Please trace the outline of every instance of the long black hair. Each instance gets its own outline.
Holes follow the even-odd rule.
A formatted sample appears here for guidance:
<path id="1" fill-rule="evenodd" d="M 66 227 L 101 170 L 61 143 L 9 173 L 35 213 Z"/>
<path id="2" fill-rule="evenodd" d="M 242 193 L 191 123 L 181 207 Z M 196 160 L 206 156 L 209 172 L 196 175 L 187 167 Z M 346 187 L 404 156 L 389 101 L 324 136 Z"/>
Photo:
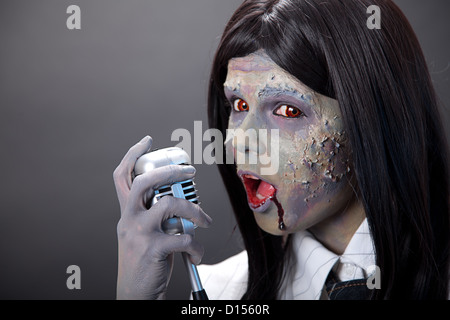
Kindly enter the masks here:
<path id="1" fill-rule="evenodd" d="M 220 129 L 224 135 L 228 125 L 229 109 L 223 91 L 228 62 L 231 58 L 245 56 L 262 48 L 275 63 L 315 91 L 338 100 L 349 140 L 360 200 L 363 204 L 375 247 L 377 265 L 381 271 L 381 290 L 375 290 L 374 299 L 446 299 L 448 293 L 449 269 L 449 175 L 447 143 L 439 115 L 437 100 L 422 51 L 412 28 L 399 8 L 389 0 L 247 0 L 237 9 L 226 26 L 212 65 L 208 101 L 208 115 L 210 127 Z M 276 299 L 282 276 L 285 254 L 281 237 L 269 235 L 258 227 L 246 202 L 246 194 L 236 174 L 235 165 L 221 164 L 219 168 L 231 201 L 249 258 L 249 274 L 247 291 L 242 299 Z M 368 18 L 367 9 L 370 5 L 378 5 L 381 13 L 381 29 L 369 29 L 366 24 Z"/>

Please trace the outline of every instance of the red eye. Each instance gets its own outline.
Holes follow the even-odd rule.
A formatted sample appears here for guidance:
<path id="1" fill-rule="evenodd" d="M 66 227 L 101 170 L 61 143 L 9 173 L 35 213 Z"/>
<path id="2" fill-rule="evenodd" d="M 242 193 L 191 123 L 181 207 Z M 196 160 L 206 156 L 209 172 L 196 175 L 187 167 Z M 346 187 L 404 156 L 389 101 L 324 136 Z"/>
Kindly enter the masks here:
<path id="1" fill-rule="evenodd" d="M 247 111 L 249 110 L 249 106 L 248 106 L 247 102 L 242 99 L 238 98 L 233 101 L 233 106 L 234 110 L 238 112 Z"/>
<path id="2" fill-rule="evenodd" d="M 275 109 L 273 113 L 276 115 L 283 116 L 289 118 L 297 118 L 304 115 L 302 111 L 296 107 L 288 105 L 281 105 Z"/>

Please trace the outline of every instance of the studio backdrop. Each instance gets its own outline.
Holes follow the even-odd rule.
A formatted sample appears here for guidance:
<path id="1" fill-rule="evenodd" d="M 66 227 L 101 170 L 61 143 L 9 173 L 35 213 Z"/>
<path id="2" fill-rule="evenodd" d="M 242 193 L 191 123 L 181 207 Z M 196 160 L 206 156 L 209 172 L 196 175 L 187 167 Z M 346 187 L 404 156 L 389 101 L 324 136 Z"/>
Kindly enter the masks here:
<path id="1" fill-rule="evenodd" d="M 117 239 L 116 228 L 120 212 L 112 177 L 113 171 L 129 148 L 146 135 L 152 135 L 155 147 L 160 148 L 176 145 L 172 134 L 179 128 L 192 134 L 192 149 L 204 150 L 209 142 L 197 138 L 208 129 L 206 110 L 208 81 L 213 56 L 226 23 L 242 0 L 36 0 L 0 0 L 0 7 L 0 241 L 0 299 L 115 299 L 117 272 Z M 426 57 L 433 81 L 442 105 L 442 116 L 449 136 L 450 23 L 448 17 L 450 6 L 449 0 L 396 0 L 416 31 Z M 196 183 L 203 209 L 214 219 L 210 229 L 197 229 L 196 236 L 205 248 L 203 263 L 217 263 L 243 249 L 232 211 L 216 166 L 197 159 Z M 181 259 L 178 253 L 168 293 L 168 299 L 188 299 L 190 294 L 190 285 Z M 75 269 L 69 266 L 78 266 L 79 288 L 71 288 L 69 279 Z"/>

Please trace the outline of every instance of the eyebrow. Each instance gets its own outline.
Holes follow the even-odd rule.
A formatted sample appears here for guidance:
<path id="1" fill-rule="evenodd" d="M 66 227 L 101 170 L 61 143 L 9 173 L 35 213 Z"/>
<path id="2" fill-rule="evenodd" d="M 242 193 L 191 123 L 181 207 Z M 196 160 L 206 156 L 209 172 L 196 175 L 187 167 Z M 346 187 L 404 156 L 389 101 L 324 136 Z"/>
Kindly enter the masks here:
<path id="1" fill-rule="evenodd" d="M 305 95 L 305 94 L 300 92 L 297 90 L 293 88 L 289 88 L 283 89 L 276 87 L 272 87 L 266 86 L 266 87 L 260 90 L 257 94 L 259 98 L 276 97 L 283 95 L 288 95 L 306 102 Z M 229 86 L 224 86 L 224 91 L 226 95 L 235 94 L 243 96 L 242 95 L 240 91 L 239 88 L 233 88 Z"/>
<path id="2" fill-rule="evenodd" d="M 293 88 L 288 88 L 284 89 L 273 87 L 266 86 L 266 87 L 259 91 L 257 96 L 261 98 L 266 97 L 276 97 L 282 95 L 287 95 L 292 96 L 296 98 L 298 98 L 302 100 L 305 100 L 304 94 Z"/>

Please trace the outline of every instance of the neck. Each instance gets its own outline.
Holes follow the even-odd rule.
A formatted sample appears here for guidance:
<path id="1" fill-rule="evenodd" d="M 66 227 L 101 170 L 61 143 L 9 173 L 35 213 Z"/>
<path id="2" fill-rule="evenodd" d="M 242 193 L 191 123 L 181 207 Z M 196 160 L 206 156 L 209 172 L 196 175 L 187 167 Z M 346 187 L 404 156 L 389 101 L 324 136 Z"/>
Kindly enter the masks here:
<path id="1" fill-rule="evenodd" d="M 347 246 L 354 234 L 365 218 L 365 212 L 362 203 L 355 198 L 350 200 L 344 210 L 331 216 L 310 228 L 309 231 L 326 247 L 330 250 L 339 255 L 343 254 Z"/>

